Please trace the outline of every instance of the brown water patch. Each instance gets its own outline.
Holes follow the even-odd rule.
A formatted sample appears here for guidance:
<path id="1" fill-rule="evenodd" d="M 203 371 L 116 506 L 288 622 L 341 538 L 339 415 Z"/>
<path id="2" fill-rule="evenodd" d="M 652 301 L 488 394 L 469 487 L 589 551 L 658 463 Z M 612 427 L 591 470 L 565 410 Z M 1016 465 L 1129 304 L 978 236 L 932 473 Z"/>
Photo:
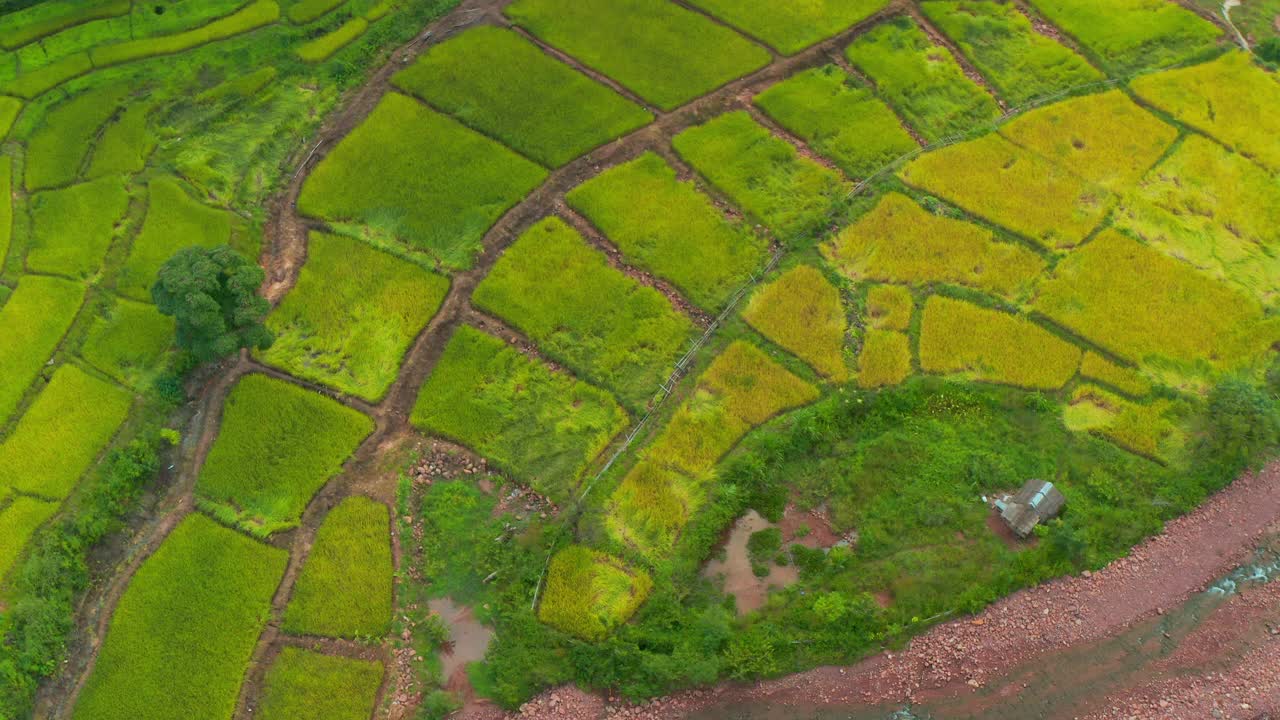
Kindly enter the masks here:
<path id="1" fill-rule="evenodd" d="M 439 616 L 449 631 L 449 644 L 441 650 L 440 657 L 442 665 L 441 676 L 448 688 L 455 689 L 458 682 L 465 682 L 465 676 L 462 672 L 468 663 L 482 660 L 493 636 L 493 631 L 476 619 L 470 607 L 457 605 L 450 598 L 438 598 L 430 601 L 428 605 L 431 611 Z M 455 673 L 461 677 L 455 678 Z"/>
<path id="2" fill-rule="evenodd" d="M 738 614 L 748 613 L 763 606 L 771 589 L 785 587 L 799 580 L 796 567 L 771 565 L 769 575 L 758 578 L 753 572 L 747 548 L 748 539 L 753 533 L 775 526 L 753 510 L 739 519 L 732 528 L 725 546 L 725 556 L 724 560 L 714 559 L 708 562 L 703 572 L 704 576 L 713 578 L 721 575 L 724 579 L 724 591 L 735 596 Z"/>

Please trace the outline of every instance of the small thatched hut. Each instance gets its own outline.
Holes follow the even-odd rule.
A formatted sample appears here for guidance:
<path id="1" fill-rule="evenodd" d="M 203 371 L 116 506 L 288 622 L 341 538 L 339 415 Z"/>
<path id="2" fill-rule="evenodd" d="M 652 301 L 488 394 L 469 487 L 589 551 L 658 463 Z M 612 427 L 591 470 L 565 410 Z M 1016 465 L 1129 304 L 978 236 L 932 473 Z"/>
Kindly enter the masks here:
<path id="1" fill-rule="evenodd" d="M 1034 479 L 1028 481 L 1017 494 L 996 500 L 995 505 L 1002 518 L 1017 536 L 1024 538 L 1030 536 L 1037 525 L 1058 516 L 1065 504 L 1065 496 L 1050 482 Z"/>

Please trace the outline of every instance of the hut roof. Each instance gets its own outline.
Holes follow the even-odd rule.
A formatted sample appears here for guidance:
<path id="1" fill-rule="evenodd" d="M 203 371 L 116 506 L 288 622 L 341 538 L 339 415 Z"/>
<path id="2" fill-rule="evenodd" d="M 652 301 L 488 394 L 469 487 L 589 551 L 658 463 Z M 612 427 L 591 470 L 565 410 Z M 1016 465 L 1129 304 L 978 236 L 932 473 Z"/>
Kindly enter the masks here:
<path id="1" fill-rule="evenodd" d="M 1051 482 L 1036 479 L 1027 481 L 1019 492 L 1005 502 L 1001 514 L 1006 523 L 1021 537 L 1029 536 L 1037 525 L 1058 515 L 1065 504 L 1065 497 Z"/>

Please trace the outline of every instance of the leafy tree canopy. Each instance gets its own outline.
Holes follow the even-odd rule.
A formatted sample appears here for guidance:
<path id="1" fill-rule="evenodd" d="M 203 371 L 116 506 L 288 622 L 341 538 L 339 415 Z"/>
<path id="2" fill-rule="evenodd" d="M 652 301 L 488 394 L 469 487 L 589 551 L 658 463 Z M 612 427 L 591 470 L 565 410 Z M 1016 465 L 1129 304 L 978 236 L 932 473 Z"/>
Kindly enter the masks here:
<path id="1" fill-rule="evenodd" d="M 227 245 L 212 248 L 194 247 L 181 249 L 163 265 L 151 290 L 152 297 L 160 312 L 175 319 L 177 344 L 201 362 L 214 361 L 228 356 L 242 348 L 267 349 L 274 339 L 262 324 L 270 304 L 256 293 L 265 276 L 263 270 Z"/>

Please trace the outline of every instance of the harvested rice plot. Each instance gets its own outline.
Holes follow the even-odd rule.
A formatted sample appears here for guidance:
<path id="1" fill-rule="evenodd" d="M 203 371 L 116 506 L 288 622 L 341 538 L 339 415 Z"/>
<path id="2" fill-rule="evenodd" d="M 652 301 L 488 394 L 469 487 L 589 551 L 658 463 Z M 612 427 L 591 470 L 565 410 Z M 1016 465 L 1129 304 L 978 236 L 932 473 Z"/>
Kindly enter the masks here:
<path id="1" fill-rule="evenodd" d="M 559 630 L 588 641 L 600 641 L 615 627 L 627 621 L 643 603 L 652 587 L 652 580 L 644 570 L 628 567 L 619 559 L 579 545 L 571 545 L 557 553 L 551 560 L 547 574 L 547 584 L 538 608 L 538 619 Z"/>
<path id="2" fill-rule="evenodd" d="M 849 323 L 838 290 L 823 276 L 822 272 L 810 265 L 799 265 L 755 292 L 742 314 L 749 324 L 767 338 L 796 355 L 832 381 L 843 382 L 849 375 L 843 351 Z"/>
<path id="3" fill-rule="evenodd" d="M 1000 134 L 1020 146 L 1033 151 L 1084 178 L 1116 192 L 1122 192 L 1132 187 L 1162 156 L 1177 137 L 1178 131 L 1139 106 L 1119 89 L 1098 94 L 1077 97 L 1026 113 L 1000 128 Z"/>
<path id="4" fill-rule="evenodd" d="M 396 378 L 406 351 L 440 306 L 449 288 L 449 280 L 413 264 L 371 247 L 356 239 L 313 232 L 308 243 L 308 257 L 296 284 L 267 320 L 267 328 L 276 335 L 273 346 L 259 355 L 264 362 L 286 370 L 298 377 L 317 382 L 372 402 L 382 397 Z"/>
<path id="5" fill-rule="evenodd" d="M 0 425 L 7 423 L 18 406 L 24 394 L 53 354 L 71 325 L 81 306 L 85 290 L 79 283 L 54 277 L 27 275 L 20 279 L 16 288 L 0 310 Z"/>
<path id="6" fill-rule="evenodd" d="M 1250 160 L 1200 136 L 1190 134 L 1172 154 L 1152 171 L 1130 195 L 1123 199 L 1116 213 L 1115 224 L 1132 232 L 1147 243 L 1268 304 L 1280 294 L 1280 182 Z"/>
<path id="7" fill-rule="evenodd" d="M 720 116 L 702 125 L 685 130 L 673 139 L 673 145 L 679 154 L 704 177 L 728 196 L 739 207 L 758 220 L 786 244 L 819 234 L 829 223 L 833 210 L 848 191 L 848 185 L 838 174 L 803 156 L 789 143 L 775 136 L 766 128 L 755 122 L 746 111 L 735 111 Z"/>
<path id="8" fill-rule="evenodd" d="M 372 714 L 385 669 L 381 662 L 325 655 L 293 647 L 284 647 L 275 659 L 265 677 L 261 696 L 254 717 L 263 720 L 294 720 L 298 718 L 322 718 L 326 720 L 367 720 Z"/>
<path id="9" fill-rule="evenodd" d="M 649 152 L 630 162 L 612 168 L 568 192 L 566 201 L 600 230 L 620 249 L 628 262 L 672 283 L 687 299 L 710 313 L 719 310 L 733 293 L 766 263 L 767 251 L 765 239 L 740 223 L 730 221 L 692 182 L 679 181 L 675 171 L 659 155 Z"/>
<path id="10" fill-rule="evenodd" d="M 755 96 L 754 102 L 776 122 L 803 140 L 821 155 L 831 160 L 852 178 L 863 178 L 918 147 L 892 110 L 880 100 L 870 88 L 834 64 L 801 72 Z"/>
<path id="11" fill-rule="evenodd" d="M 1139 97 L 1183 122 L 1202 131 L 1226 145 L 1255 160 L 1272 171 L 1280 171 L 1280 119 L 1273 110 L 1280 105 L 1280 83 L 1274 74 L 1253 64 L 1248 54 L 1234 51 L 1213 62 L 1141 77 L 1131 82 L 1132 89 Z"/>
<path id="12" fill-rule="evenodd" d="M 183 520 L 136 572 L 119 602 L 95 664 L 72 715 L 75 720 L 188 720 L 192 718 L 231 717 L 255 646 L 269 616 L 271 598 L 284 572 L 288 553 L 252 540 L 197 513 Z"/>
<path id="13" fill-rule="evenodd" d="M 296 526 L 309 500 L 329 479 L 340 472 L 343 464 L 375 425 L 369 418 L 335 401 L 292 384 L 253 373 L 239 380 L 226 401 L 219 433 L 201 471 L 196 488 L 202 506 L 228 524 L 236 524 L 252 534 L 263 537 Z"/>
<path id="14" fill-rule="evenodd" d="M 1050 250 L 1066 249 L 1077 245 L 1099 226 L 1112 204 L 1112 198 L 1106 190 L 1081 178 L 1065 169 L 1013 144 L 1000 135 L 992 134 L 923 155 L 900 170 L 898 174 L 908 184 L 937 195 L 986 220 L 1024 235 Z"/>
<path id="15" fill-rule="evenodd" d="M 609 394 L 561 372 L 556 372 L 492 336 L 466 325 L 458 328 L 419 395 L 411 419 L 417 428 L 458 441 L 493 461 L 522 482 L 558 503 L 569 500 L 586 466 L 628 422 L 626 414 Z"/>
<path id="16" fill-rule="evenodd" d="M 1027 17 L 1014 3 L 985 0 L 930 0 L 921 4 L 921 8 L 930 21 L 951 39 L 979 71 L 993 84 L 997 91 L 1009 104 L 1014 106 L 1064 90 L 1104 79 L 1104 75 L 1071 49 L 1036 31 Z"/>
<path id="17" fill-rule="evenodd" d="M 517 25 L 614 80 L 661 109 L 670 110 L 768 64 L 770 53 L 733 31 L 701 15 L 664 0 L 517 0 L 504 11 Z"/>
<path id="18" fill-rule="evenodd" d="M 331 221 L 367 224 L 399 240 L 410 250 L 424 255 L 443 269 L 454 270 L 470 268 L 486 231 L 504 212 L 544 180 L 547 171 L 484 136 L 402 95 L 393 93 L 386 95 L 365 121 L 342 140 L 307 177 L 297 207 L 303 215 Z"/>
<path id="19" fill-rule="evenodd" d="M 109 177 L 57 190 L 44 191 L 31 196 L 30 207 L 33 237 L 26 258 L 26 266 L 30 271 L 82 279 L 92 276 L 100 270 L 105 256 L 114 238 L 117 225 L 128 209 L 129 194 L 119 177 Z"/>
<path id="20" fill-rule="evenodd" d="M 1265 320 L 1261 304 L 1197 271 L 1188 264 L 1169 257 L 1114 230 L 1107 230 L 1082 248 L 1065 257 L 1054 270 L 1052 277 L 1041 284 L 1033 308 L 1079 335 L 1136 364 L 1169 367 L 1207 376 L 1248 366 L 1259 360 L 1280 336 L 1275 320 Z"/>
<path id="21" fill-rule="evenodd" d="M 171 176 L 160 176 L 150 181 L 148 188 L 148 205 L 142 229 L 133 242 L 127 259 L 117 279 L 117 289 L 122 295 L 138 300 L 150 301 L 150 289 L 162 265 L 177 251 L 185 247 L 214 247 L 232 241 L 232 216 L 224 210 L 207 206 L 193 199 L 178 180 Z M 257 248 L 238 248 L 247 253 Z"/>
<path id="22" fill-rule="evenodd" d="M 935 45 L 918 25 L 908 17 L 900 17 L 884 23 L 861 35 L 846 49 L 846 56 L 851 63 L 874 82 L 878 92 L 928 141 L 936 141 L 951 134 L 967 132 L 996 118 L 1000 113 L 999 107 L 989 93 L 966 76 L 960 66 L 945 48 Z"/>
<path id="23" fill-rule="evenodd" d="M 1123 75 L 1146 69 L 1160 68 L 1203 57 L 1217 49 L 1222 33 L 1212 23 L 1168 0 L 1029 0 L 1032 4 L 1053 23 L 1067 32 L 1117 74 Z"/>
<path id="24" fill-rule="evenodd" d="M 471 29 L 428 50 L 414 65 L 394 75 L 392 83 L 407 92 L 548 167 L 558 167 L 596 147 L 649 123 L 654 116 L 616 93 L 548 55 L 514 31 L 487 26 Z"/>
<path id="25" fill-rule="evenodd" d="M 1020 245 L 999 240 L 989 230 L 971 223 L 930 213 L 905 195 L 890 192 L 884 195 L 877 205 L 822 247 L 823 254 L 835 267 L 852 280 L 871 280 L 927 286 L 933 283 L 951 283 L 1012 298 L 1025 294 L 1045 267 L 1045 261 L 1034 252 Z"/>
<path id="26" fill-rule="evenodd" d="M 690 320 L 676 311 L 666 297 L 608 265 L 604 254 L 589 246 L 579 234 L 558 218 L 550 217 L 533 226 L 510 246 L 474 292 L 473 301 L 477 307 L 504 320 L 526 335 L 550 358 L 565 365 L 586 381 L 610 390 L 628 407 L 641 408 L 663 383 L 695 330 Z"/>
<path id="27" fill-rule="evenodd" d="M 1083 353 L 1073 345 L 1061 339 L 1027 319 L 937 295 L 929 298 L 924 307 L 919 350 L 921 366 L 926 372 L 949 374 L 959 373 L 971 378 L 1029 389 L 1054 390 L 1061 388 L 1075 375 Z"/>
<path id="28" fill-rule="evenodd" d="M 766 43 L 784 55 L 792 55 L 813 44 L 837 34 L 872 16 L 889 4 L 889 0 L 690 0 L 691 4 L 702 9 Z"/>
<path id="29" fill-rule="evenodd" d="M 135 389 L 142 389 L 147 387 L 165 363 L 165 359 L 174 342 L 175 325 L 172 318 L 161 315 L 154 305 L 117 298 L 104 315 L 95 320 L 80 351 L 81 356 L 86 362 L 115 379 Z"/>

